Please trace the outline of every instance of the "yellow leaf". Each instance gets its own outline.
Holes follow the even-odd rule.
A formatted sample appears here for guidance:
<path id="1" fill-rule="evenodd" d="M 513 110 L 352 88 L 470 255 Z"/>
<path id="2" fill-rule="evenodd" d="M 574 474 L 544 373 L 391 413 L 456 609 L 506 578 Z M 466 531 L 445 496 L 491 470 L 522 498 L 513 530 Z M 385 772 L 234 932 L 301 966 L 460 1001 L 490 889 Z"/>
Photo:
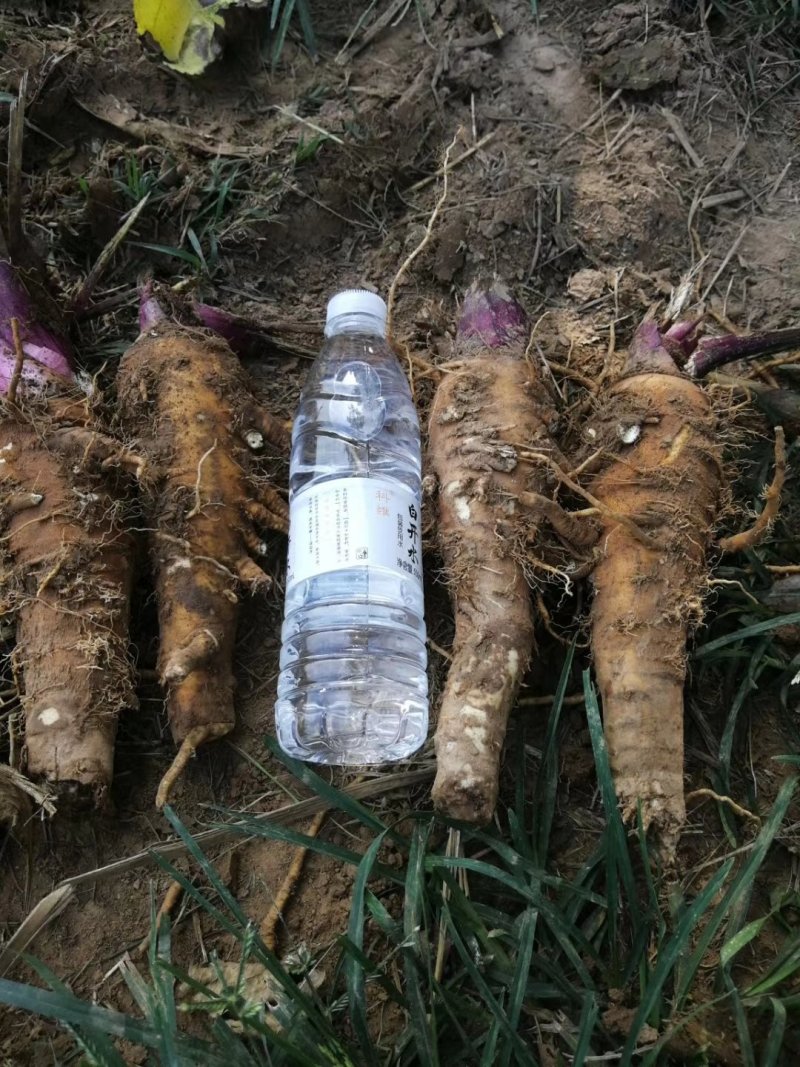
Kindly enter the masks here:
<path id="1" fill-rule="evenodd" d="M 134 0 L 133 5 L 137 31 L 141 35 L 148 33 L 159 47 L 172 68 L 186 74 L 199 74 L 215 58 L 217 51 L 214 40 L 214 33 L 217 27 L 224 25 L 224 20 L 217 12 L 220 7 L 229 6 L 232 0 L 224 0 L 204 8 L 198 0 Z"/>

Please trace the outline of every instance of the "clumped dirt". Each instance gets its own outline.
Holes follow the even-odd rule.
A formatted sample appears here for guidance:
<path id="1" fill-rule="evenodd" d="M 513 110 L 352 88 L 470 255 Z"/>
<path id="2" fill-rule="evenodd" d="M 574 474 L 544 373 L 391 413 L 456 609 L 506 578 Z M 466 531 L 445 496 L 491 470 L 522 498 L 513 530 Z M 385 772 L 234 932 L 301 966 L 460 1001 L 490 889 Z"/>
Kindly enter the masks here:
<path id="1" fill-rule="evenodd" d="M 420 361 L 436 363 L 451 358 L 456 303 L 475 274 L 500 274 L 532 315 L 532 351 L 549 361 L 561 397 L 563 446 L 578 446 L 588 384 L 611 372 L 635 322 L 691 267 L 698 268 L 698 291 L 720 316 L 741 328 L 790 326 L 800 304 L 796 95 L 784 87 L 795 69 L 776 43 L 756 35 L 727 39 L 726 27 L 664 2 L 541 3 L 537 22 L 526 0 L 422 2 L 345 64 L 335 60 L 361 12 L 359 4 L 311 4 L 321 50 L 315 63 L 292 33 L 273 73 L 265 16 L 249 11 L 234 19 L 223 59 L 197 81 L 175 75 L 146 53 L 135 34 L 128 4 L 87 0 L 78 6 L 40 4 L 26 15 L 0 14 L 4 46 L 2 89 L 13 92 L 27 69 L 30 81 L 24 164 L 26 231 L 64 300 L 74 295 L 123 214 L 149 192 L 152 199 L 82 314 L 69 323 L 85 366 L 110 384 L 118 358 L 135 337 L 135 283 L 147 271 L 167 285 L 182 279 L 202 298 L 261 319 L 275 343 L 246 364 L 261 395 L 278 416 L 289 417 L 320 337 L 325 300 L 336 287 L 367 283 L 386 293 L 400 263 L 418 245 L 442 186 L 440 170 L 448 144 L 457 160 L 431 240 L 399 287 L 395 334 Z M 174 754 L 155 677 L 155 609 L 143 575 L 134 603 L 140 708 L 123 719 L 117 751 L 113 815 L 29 823 L 3 842 L 0 879 L 4 932 L 10 935 L 34 904 L 62 878 L 120 859 L 169 836 L 169 827 L 152 809 L 156 786 Z M 200 752 L 174 795 L 176 810 L 192 831 L 215 819 L 214 806 L 260 812 L 285 803 L 294 785 L 262 745 L 272 728 L 286 545 L 275 536 L 264 564 L 275 580 L 272 591 L 244 605 L 236 660 L 238 726 L 231 739 Z M 160 900 L 169 878 L 148 864 L 88 886 L 32 947 L 77 993 L 123 1010 L 131 1007 L 115 963 L 147 933 L 151 895 Z M 578 864 L 600 832 L 592 756 L 581 707 L 568 709 L 555 837 L 562 870 Z M 313 858 L 286 913 L 280 944 L 323 952 L 346 927 L 352 873 L 333 860 Z M 234 850 L 211 850 L 248 915 L 260 922 L 291 861 L 291 847 L 257 841 Z M 71 1044 L 45 1023 L 2 1012 L 1 1054 L 15 1064 L 45 1064 Z M 720 737 L 728 710 L 696 698 L 688 703 L 688 790 L 706 784 L 711 739 Z M 434 555 L 428 554 L 428 613 L 435 708 L 453 625 Z M 777 713 L 751 750 L 764 809 L 781 779 L 772 758 L 790 743 Z M 188 965 L 204 950 L 230 951 L 186 907 L 176 928 L 175 957 Z M 536 741 L 542 710 L 525 701 L 552 692 L 556 681 L 545 637 L 519 709 Z M 583 587 L 543 586 L 555 634 L 585 607 Z M 685 863 L 707 854 L 707 836 L 720 834 L 709 804 L 690 809 Z M 340 843 L 364 848 L 348 820 L 331 817 L 323 832 Z M 432 393 L 432 379 L 414 362 L 415 395 L 424 415 Z M 286 486 L 287 457 L 277 457 L 270 473 Z M 29 981 L 31 973 L 20 965 L 11 976 Z"/>

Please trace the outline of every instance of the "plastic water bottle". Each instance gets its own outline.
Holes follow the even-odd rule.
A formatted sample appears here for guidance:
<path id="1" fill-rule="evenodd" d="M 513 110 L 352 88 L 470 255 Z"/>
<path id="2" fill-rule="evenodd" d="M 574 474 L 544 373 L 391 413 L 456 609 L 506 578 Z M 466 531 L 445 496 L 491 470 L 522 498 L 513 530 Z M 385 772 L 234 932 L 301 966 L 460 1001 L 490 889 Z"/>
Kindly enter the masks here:
<path id="1" fill-rule="evenodd" d="M 328 304 L 324 345 L 302 393 L 291 436 L 289 557 L 276 716 L 277 737 L 284 751 L 302 760 L 330 764 L 368 764 L 404 759 L 420 747 L 427 735 L 428 713 L 421 535 L 421 456 L 419 424 L 406 377 L 385 337 L 387 306 L 377 294 L 361 290 L 340 291 Z"/>

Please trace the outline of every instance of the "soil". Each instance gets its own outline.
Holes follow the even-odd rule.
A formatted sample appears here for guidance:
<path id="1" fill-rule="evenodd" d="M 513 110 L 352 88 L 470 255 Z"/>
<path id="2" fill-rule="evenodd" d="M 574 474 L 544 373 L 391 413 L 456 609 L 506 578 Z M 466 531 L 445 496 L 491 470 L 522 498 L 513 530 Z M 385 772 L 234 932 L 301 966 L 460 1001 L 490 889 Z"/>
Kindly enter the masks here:
<path id="1" fill-rule="evenodd" d="M 577 446 L 585 382 L 611 370 L 635 323 L 652 307 L 662 307 L 681 275 L 695 267 L 697 290 L 720 317 L 742 329 L 790 326 L 800 306 L 800 173 L 795 165 L 798 105 L 790 50 L 769 34 L 737 33 L 720 16 L 700 20 L 694 6 L 661 2 L 543 1 L 536 19 L 527 0 L 423 0 L 344 62 L 335 60 L 362 11 L 360 3 L 311 4 L 320 57 L 313 62 L 293 28 L 273 71 L 266 14 L 243 10 L 230 15 L 224 54 L 200 79 L 176 75 L 138 40 L 127 1 L 87 0 L 78 4 L 34 3 L 24 14 L 0 13 L 1 88 L 14 93 L 25 70 L 29 78 L 23 173 L 26 232 L 62 301 L 74 296 L 121 217 L 149 190 L 151 200 L 83 311 L 67 323 L 84 364 L 111 391 L 115 361 L 136 335 L 135 283 L 148 271 L 165 286 L 186 278 L 197 296 L 262 321 L 274 342 L 246 364 L 262 397 L 276 414 L 289 418 L 320 337 L 325 300 L 338 287 L 367 284 L 386 294 L 400 264 L 421 240 L 442 186 L 440 170 L 448 144 L 455 165 L 430 241 L 401 281 L 394 323 L 395 338 L 412 354 L 415 397 L 424 416 L 434 386 L 423 365 L 451 359 L 456 303 L 474 276 L 499 274 L 531 313 L 533 347 L 551 362 L 564 401 L 563 447 Z M 135 605 L 139 708 L 124 717 L 117 748 L 113 814 L 28 822 L 7 835 L 0 854 L 0 923 L 7 936 L 59 880 L 134 854 L 171 834 L 153 806 L 156 786 L 174 755 L 154 674 L 157 653 L 152 596 L 143 571 Z M 191 831 L 215 821 L 215 807 L 252 812 L 278 807 L 299 789 L 262 744 L 272 729 L 286 544 L 275 536 L 264 564 L 275 580 L 271 592 L 245 605 L 237 644 L 237 730 L 229 739 L 200 752 L 174 794 L 175 809 Z M 79 994 L 124 1011 L 133 1008 L 116 963 L 140 942 L 170 878 L 149 863 L 78 889 L 78 898 L 33 943 L 32 950 Z M 591 748 L 581 707 L 568 711 L 553 861 L 568 871 L 596 840 L 600 825 Z M 279 929 L 284 950 L 303 942 L 316 956 L 346 930 L 352 874 L 333 859 L 311 858 Z M 257 841 L 210 851 L 249 917 L 261 921 L 292 859 L 291 846 Z M 731 695 L 721 686 L 712 701 L 695 689 L 689 702 L 687 791 L 706 785 Z M 742 775 L 738 786 L 764 812 L 784 773 L 773 758 L 793 743 L 776 703 L 768 700 L 750 755 L 757 796 Z M 2 1011 L 0 1058 L 11 1064 L 50 1064 L 72 1044 L 47 1023 Z M 453 625 L 431 538 L 428 562 L 433 707 L 437 705 Z M 178 913 L 174 955 L 186 967 L 215 947 L 223 958 L 232 947 L 186 907 Z M 687 870 L 724 843 L 711 804 L 692 806 L 680 860 Z M 556 681 L 546 636 L 519 709 L 535 746 L 543 715 L 524 698 L 553 692 Z M 585 607 L 585 588 L 555 583 L 542 589 L 556 633 Z M 321 832 L 363 851 L 359 830 L 342 817 L 331 816 Z M 793 841 L 780 845 L 775 881 L 786 880 Z M 274 457 L 273 473 L 285 487 L 288 457 Z M 8 977 L 31 981 L 32 971 L 19 963 Z M 627 1003 L 613 1017 L 623 1029 Z M 421 789 L 411 803 L 430 803 Z"/>

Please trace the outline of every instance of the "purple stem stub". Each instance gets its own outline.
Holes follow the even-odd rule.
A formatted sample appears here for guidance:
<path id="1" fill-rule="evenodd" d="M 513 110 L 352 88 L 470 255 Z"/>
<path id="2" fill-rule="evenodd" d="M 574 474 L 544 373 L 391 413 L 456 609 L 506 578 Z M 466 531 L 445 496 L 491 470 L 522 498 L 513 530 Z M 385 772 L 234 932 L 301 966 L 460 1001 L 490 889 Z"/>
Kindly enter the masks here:
<path id="1" fill-rule="evenodd" d="M 223 338 L 238 357 L 255 358 L 263 356 L 271 341 L 266 332 L 258 323 L 235 316 L 219 308 L 199 302 L 193 302 L 192 309 L 194 314 L 204 327 Z"/>
<path id="2" fill-rule="evenodd" d="M 691 377 L 700 378 L 714 370 L 731 362 L 775 354 L 800 347 L 800 329 L 796 327 L 746 336 L 729 335 L 703 338 L 699 341 L 693 354 L 687 363 L 686 371 Z"/>
<path id="3" fill-rule="evenodd" d="M 140 286 L 139 295 L 139 328 L 141 333 L 145 333 L 167 318 L 167 314 L 158 300 L 154 295 L 152 282 L 148 281 Z"/>
<path id="4" fill-rule="evenodd" d="M 650 373 L 679 375 L 680 371 L 672 354 L 665 343 L 665 337 L 654 320 L 645 320 L 638 327 L 630 343 L 623 372 L 624 377 Z"/>
<path id="5" fill-rule="evenodd" d="M 485 286 L 475 281 L 465 295 L 457 330 L 457 341 L 460 348 L 466 344 L 468 349 L 487 348 L 500 348 L 525 344 L 528 336 L 528 321 L 525 312 L 502 281 L 496 280 Z"/>
<path id="6" fill-rule="evenodd" d="M 46 391 L 55 378 L 72 382 L 75 378 L 71 351 L 67 342 L 50 331 L 36 321 L 33 303 L 14 266 L 7 260 L 0 260 L 0 393 L 6 394 L 13 376 L 17 358 L 11 321 L 16 318 L 24 357 L 19 388 L 34 393 Z"/>

